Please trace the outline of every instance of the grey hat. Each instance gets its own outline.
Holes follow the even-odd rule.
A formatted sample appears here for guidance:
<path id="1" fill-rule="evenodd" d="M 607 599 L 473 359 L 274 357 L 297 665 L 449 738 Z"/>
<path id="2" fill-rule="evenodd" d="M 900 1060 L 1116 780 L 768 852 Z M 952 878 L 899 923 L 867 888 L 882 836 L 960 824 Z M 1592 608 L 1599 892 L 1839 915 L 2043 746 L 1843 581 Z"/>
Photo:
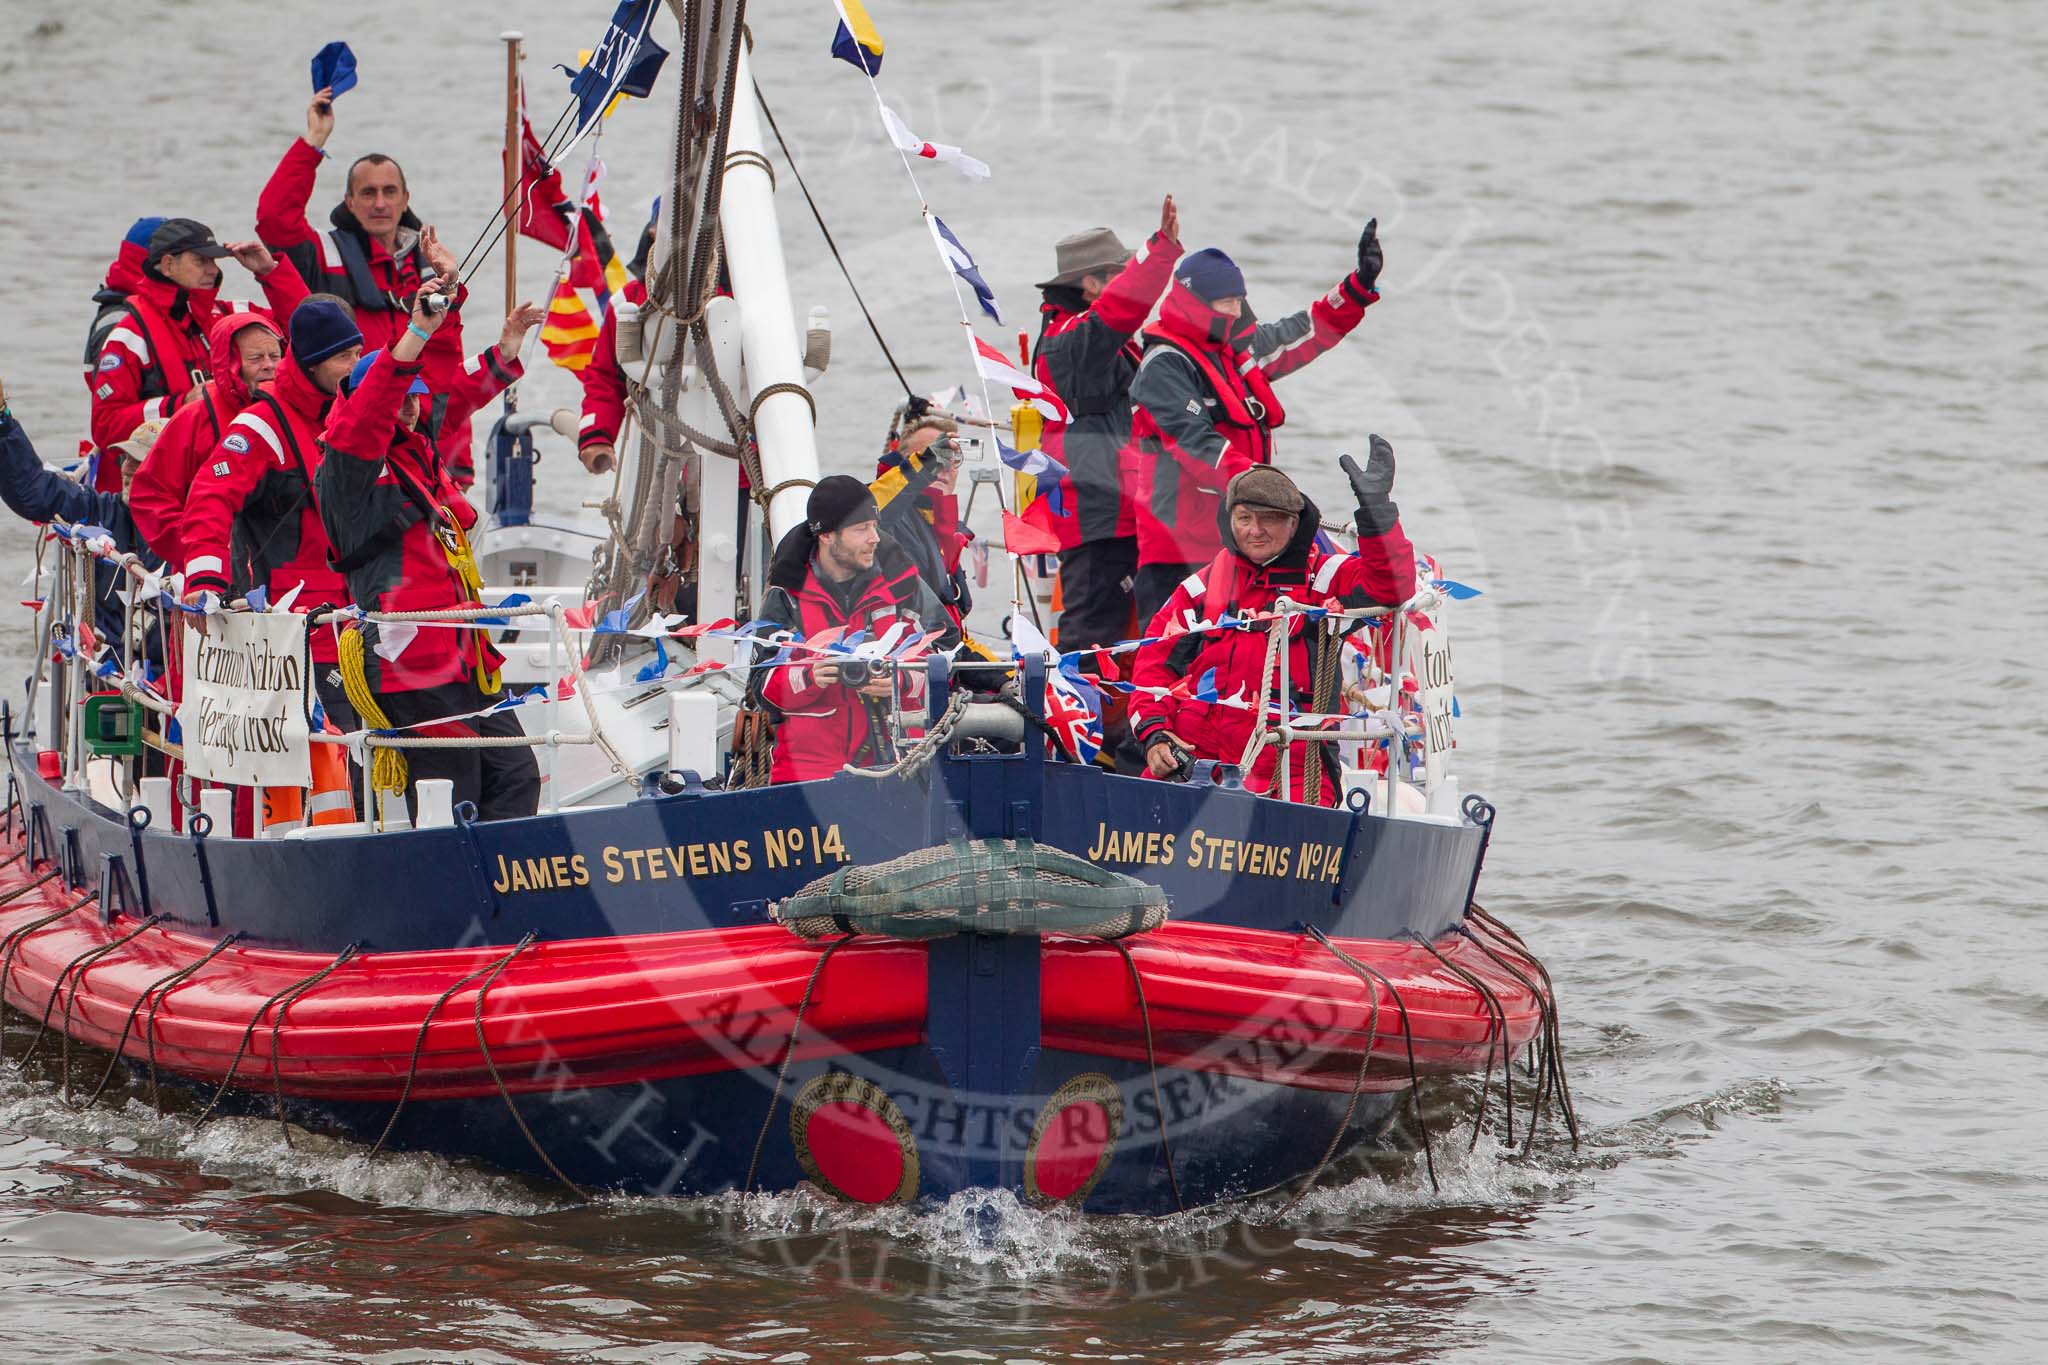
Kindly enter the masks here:
<path id="1" fill-rule="evenodd" d="M 1233 477 L 1227 486 L 1225 496 L 1225 510 L 1241 505 L 1256 506 L 1299 516 L 1304 509 L 1305 500 L 1290 477 L 1276 467 L 1269 465 L 1255 465 Z"/>
<path id="2" fill-rule="evenodd" d="M 1112 230 L 1106 227 L 1097 227 L 1062 238 L 1056 245 L 1056 276 L 1033 287 L 1042 288 L 1077 285 L 1084 276 L 1122 267 L 1133 256 Z"/>

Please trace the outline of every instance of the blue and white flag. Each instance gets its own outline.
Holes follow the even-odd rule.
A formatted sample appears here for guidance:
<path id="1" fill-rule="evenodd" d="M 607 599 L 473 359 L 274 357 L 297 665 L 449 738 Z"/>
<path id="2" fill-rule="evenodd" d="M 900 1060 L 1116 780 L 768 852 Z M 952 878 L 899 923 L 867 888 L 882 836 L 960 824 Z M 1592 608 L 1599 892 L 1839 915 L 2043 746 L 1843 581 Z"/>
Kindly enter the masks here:
<path id="1" fill-rule="evenodd" d="M 994 293 L 981 274 L 971 254 L 936 214 L 929 214 L 933 235 L 941 254 L 945 258 L 955 274 L 972 288 L 984 313 L 1000 325 L 1002 318 Z"/>
<path id="2" fill-rule="evenodd" d="M 1042 448 L 1026 452 L 1015 450 L 997 438 L 996 444 L 1002 463 L 1017 472 L 1036 478 L 1041 495 L 1046 497 L 1054 514 L 1065 516 L 1063 481 L 1067 478 L 1068 470 L 1062 463 L 1049 456 Z"/>
<path id="3" fill-rule="evenodd" d="M 575 138 L 553 156 L 557 162 L 598 122 L 615 97 L 622 93 L 646 97 L 667 53 L 647 36 L 657 0 L 621 0 L 606 32 L 583 67 L 571 74 L 570 92 L 577 105 Z"/>

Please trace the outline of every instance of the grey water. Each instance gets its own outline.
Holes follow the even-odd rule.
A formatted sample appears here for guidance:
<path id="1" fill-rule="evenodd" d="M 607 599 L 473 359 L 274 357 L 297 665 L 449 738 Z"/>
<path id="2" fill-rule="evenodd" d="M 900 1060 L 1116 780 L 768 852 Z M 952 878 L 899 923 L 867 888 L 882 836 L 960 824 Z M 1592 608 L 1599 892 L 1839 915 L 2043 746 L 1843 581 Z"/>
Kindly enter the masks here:
<path id="1" fill-rule="evenodd" d="M 2036 1359 L 2048 1319 L 2047 974 L 2040 851 L 2048 838 L 2044 407 L 2048 362 L 2048 36 L 2034 7 L 1996 3 L 1369 6 L 1317 0 L 998 5 L 872 0 L 889 51 L 880 83 L 911 127 L 994 165 L 985 186 L 928 168 L 924 193 L 979 258 L 1014 327 L 1029 328 L 1057 236 L 1106 221 L 1135 243 L 1174 192 L 1188 245 L 1231 249 L 1272 317 L 1335 285 L 1369 215 L 1386 243 L 1385 297 L 1344 347 L 1284 383 L 1280 461 L 1337 506 L 1336 456 L 1379 430 L 1401 454 L 1397 496 L 1416 542 L 1485 594 L 1456 610 L 1461 779 L 1501 810 L 1481 899 L 1523 932 L 1555 972 L 1585 1142 L 1546 1141 L 1528 1164 L 1447 1143 L 1439 1193 L 1409 1164 L 1343 1172 L 1297 1207 L 1106 1225 L 993 1200 L 872 1213 L 789 1198 L 582 1205 L 493 1173 L 234 1121 L 158 1120 L 139 1099 L 75 1113 L 39 1080 L 0 1072 L 0 1358 L 28 1361 L 1732 1361 Z M 0 1 L 0 379 L 47 456 L 64 455 L 85 424 L 78 357 L 92 289 L 132 217 L 182 213 L 246 235 L 258 187 L 301 123 L 310 53 L 346 36 L 363 64 L 331 146 L 399 156 L 423 215 L 466 244 L 497 202 L 504 27 L 526 30 L 535 112 L 557 108 L 556 63 L 595 41 L 609 4 L 372 3 L 323 12 L 246 0 L 86 6 Z M 758 77 L 898 357 L 921 390 L 969 380 L 954 303 L 860 75 L 828 57 L 830 4 L 753 4 Z M 895 385 L 787 175 L 777 191 L 797 307 L 831 306 L 839 356 L 818 389 L 829 466 L 852 471 L 869 459 Z M 633 224 L 660 192 L 668 96 L 618 112 L 602 139 L 614 223 Z M 557 445 L 540 471 L 555 508 L 603 494 Z M 526 405 L 574 402 L 574 381 L 550 372 L 525 385 Z M 0 653 L 17 676 L 31 649 L 19 612 L 0 625 Z M 0 573 L 29 572 L 31 533 L 0 530 Z M 550 261 L 521 252 L 524 292 L 541 291 Z"/>

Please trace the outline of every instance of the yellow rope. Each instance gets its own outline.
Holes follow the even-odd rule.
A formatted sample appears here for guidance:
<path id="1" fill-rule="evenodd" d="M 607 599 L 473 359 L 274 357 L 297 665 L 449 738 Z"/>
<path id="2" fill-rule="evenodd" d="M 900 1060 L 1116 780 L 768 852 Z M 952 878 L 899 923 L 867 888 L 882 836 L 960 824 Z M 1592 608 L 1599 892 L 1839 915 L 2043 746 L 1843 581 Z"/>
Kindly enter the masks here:
<path id="1" fill-rule="evenodd" d="M 352 625 L 340 633 L 338 641 L 339 661 L 345 693 L 366 726 L 375 729 L 392 729 L 390 720 L 379 706 L 367 683 L 364 644 L 360 627 Z M 378 747 L 372 749 L 370 776 L 373 790 L 401 798 L 408 784 L 409 770 L 402 749 Z"/>

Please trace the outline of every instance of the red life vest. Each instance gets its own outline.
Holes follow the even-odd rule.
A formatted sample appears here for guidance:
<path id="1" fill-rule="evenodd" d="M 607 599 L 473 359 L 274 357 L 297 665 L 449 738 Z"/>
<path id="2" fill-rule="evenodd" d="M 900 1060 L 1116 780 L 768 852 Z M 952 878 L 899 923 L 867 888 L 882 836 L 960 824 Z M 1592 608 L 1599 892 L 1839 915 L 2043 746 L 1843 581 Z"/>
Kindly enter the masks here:
<path id="1" fill-rule="evenodd" d="M 1151 413 L 1141 406 L 1133 410 L 1133 441 L 1123 466 L 1136 501 L 1140 563 L 1201 563 L 1211 560 L 1222 546 L 1215 528 L 1223 483 L 1241 468 L 1272 462 L 1272 431 L 1285 422 L 1285 409 L 1259 366 L 1239 367 L 1240 356 L 1224 338 L 1229 323 L 1177 284 L 1169 293 L 1159 321 L 1145 329 L 1148 364 L 1162 349 L 1171 349 L 1192 363 L 1213 406 L 1204 403 L 1207 419 L 1228 444 L 1211 487 L 1204 486 L 1189 469 L 1192 458 L 1178 453 Z"/>

